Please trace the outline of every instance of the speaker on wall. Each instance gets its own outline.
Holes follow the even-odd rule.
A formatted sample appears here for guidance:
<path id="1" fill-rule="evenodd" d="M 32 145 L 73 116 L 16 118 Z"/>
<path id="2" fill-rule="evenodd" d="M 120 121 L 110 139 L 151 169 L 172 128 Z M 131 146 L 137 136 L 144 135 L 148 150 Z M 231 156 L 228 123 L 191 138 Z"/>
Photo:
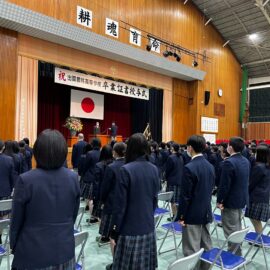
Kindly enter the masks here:
<path id="1" fill-rule="evenodd" d="M 207 105 L 209 104 L 210 98 L 210 91 L 205 91 L 204 96 L 204 104 Z"/>

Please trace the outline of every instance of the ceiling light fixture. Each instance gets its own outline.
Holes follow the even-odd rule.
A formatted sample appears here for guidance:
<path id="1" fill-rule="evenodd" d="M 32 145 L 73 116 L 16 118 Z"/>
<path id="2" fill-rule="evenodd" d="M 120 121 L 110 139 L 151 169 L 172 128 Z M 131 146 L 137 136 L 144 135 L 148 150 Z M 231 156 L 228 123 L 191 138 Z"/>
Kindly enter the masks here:
<path id="1" fill-rule="evenodd" d="M 254 40 L 255 40 L 259 37 L 258 36 L 255 32 L 254 34 L 250 34 L 249 37 L 249 39 Z"/>

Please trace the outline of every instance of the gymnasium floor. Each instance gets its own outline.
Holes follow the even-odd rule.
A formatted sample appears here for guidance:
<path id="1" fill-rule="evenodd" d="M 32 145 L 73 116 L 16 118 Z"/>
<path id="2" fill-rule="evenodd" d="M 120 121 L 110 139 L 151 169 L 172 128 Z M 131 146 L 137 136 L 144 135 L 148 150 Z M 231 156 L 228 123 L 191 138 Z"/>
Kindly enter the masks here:
<path id="1" fill-rule="evenodd" d="M 81 223 L 83 231 L 89 232 L 89 237 L 85 249 L 85 270 L 100 270 L 105 269 L 106 265 L 112 262 L 112 259 L 109 245 L 98 247 L 96 240 L 96 236 L 98 236 L 98 225 L 93 225 L 89 226 L 86 222 L 87 217 L 88 219 L 88 214 L 85 213 Z M 176 256 L 174 251 L 172 251 L 158 256 L 158 269 L 162 270 L 166 270 L 169 264 L 176 260 Z M 261 250 L 260 250 L 253 262 L 248 264 L 247 269 L 250 270 L 263 270 L 267 269 L 265 265 L 263 254 Z M 169 236 L 165 243 L 163 248 L 165 249 L 173 247 L 173 238 Z M 224 239 L 222 228 L 218 228 L 219 239 L 220 238 L 222 242 Z M 7 269 L 6 264 L 6 258 L 4 258 L 0 267 L 1 270 Z M 157 237 L 160 238 L 164 233 L 163 229 L 159 228 L 157 231 Z M 244 243 L 243 248 L 243 253 L 244 255 L 249 247 L 248 243 Z M 217 239 L 214 233 L 212 237 L 213 242 L 213 246 L 217 246 Z M 270 266 L 270 251 L 267 251 L 268 262 Z M 180 245 L 179 252 L 179 257 L 183 257 L 182 251 Z M 248 219 L 245 219 L 248 226 L 253 229 Z M 177 236 L 178 244 L 181 239 L 181 236 Z M 158 240 L 157 244 L 158 248 L 162 240 Z M 165 224 L 167 218 L 163 217 L 163 221 Z M 214 227 L 211 225 L 211 229 Z M 212 269 L 218 269 L 217 267 Z M 82 201 L 82 205 L 84 204 Z"/>

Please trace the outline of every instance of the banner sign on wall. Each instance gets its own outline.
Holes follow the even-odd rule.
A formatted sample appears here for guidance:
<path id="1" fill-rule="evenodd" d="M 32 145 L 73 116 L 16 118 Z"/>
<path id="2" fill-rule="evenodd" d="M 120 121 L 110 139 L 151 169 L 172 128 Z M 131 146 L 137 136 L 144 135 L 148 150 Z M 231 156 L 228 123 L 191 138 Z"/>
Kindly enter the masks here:
<path id="1" fill-rule="evenodd" d="M 129 84 L 106 79 L 73 71 L 56 67 L 55 68 L 55 83 L 56 83 L 92 90 L 100 92 L 118 95 L 125 96 L 138 99 L 149 100 L 149 89 L 142 87 L 136 86 Z"/>

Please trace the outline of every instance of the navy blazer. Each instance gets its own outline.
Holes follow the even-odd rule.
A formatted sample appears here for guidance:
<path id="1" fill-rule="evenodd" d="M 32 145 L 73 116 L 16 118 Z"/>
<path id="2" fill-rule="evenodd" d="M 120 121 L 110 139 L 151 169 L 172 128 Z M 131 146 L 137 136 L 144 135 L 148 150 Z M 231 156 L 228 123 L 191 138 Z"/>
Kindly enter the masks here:
<path id="1" fill-rule="evenodd" d="M 111 128 L 111 136 L 116 137 L 114 136 L 118 136 L 117 135 L 118 126 L 114 125 L 112 125 Z"/>
<path id="2" fill-rule="evenodd" d="M 83 180 L 86 183 L 94 183 L 95 179 L 95 167 L 97 162 L 98 162 L 100 155 L 100 150 L 98 149 L 94 149 L 90 151 L 86 154 L 85 167 L 85 169 L 86 171 L 84 175 Z"/>
<path id="3" fill-rule="evenodd" d="M 136 161 L 126 164 L 120 168 L 120 179 L 116 186 L 115 201 L 113 213 L 113 222 L 116 233 L 123 235 L 127 235 L 131 236 L 148 234 L 154 232 L 155 228 L 154 221 L 154 214 L 157 204 L 157 195 L 159 190 L 160 184 L 158 173 L 156 166 L 147 161 L 145 157 L 139 157 Z"/>
<path id="4" fill-rule="evenodd" d="M 103 204 L 104 204 L 103 211 L 104 214 L 112 214 L 114 204 L 114 200 L 116 183 L 119 181 L 120 177 L 120 169 L 125 163 L 124 157 L 119 159 L 115 160 L 114 159 L 113 163 L 109 164 L 106 168 L 102 184 L 101 185 L 101 194 L 100 199 Z"/>
<path id="5" fill-rule="evenodd" d="M 0 198 L 6 197 L 10 197 L 11 195 L 15 180 L 16 176 L 14 169 L 14 164 L 12 158 L 4 154 L 0 153 Z"/>
<path id="6" fill-rule="evenodd" d="M 264 164 L 262 163 L 257 163 L 251 170 L 249 188 L 249 201 L 252 203 L 269 203 L 270 193 L 270 168 Z"/>
<path id="7" fill-rule="evenodd" d="M 184 171 L 184 175 L 181 187 L 181 193 L 178 210 L 176 220 L 182 219 L 186 224 L 198 225 L 205 224 L 212 222 L 212 210 L 211 203 L 212 191 L 214 187 L 215 179 L 215 174 L 214 167 L 202 156 L 198 156 L 191 160 L 185 167 Z"/>
<path id="8" fill-rule="evenodd" d="M 34 269 L 57 265 L 64 263 L 72 259 L 74 256 L 75 245 L 74 240 L 74 223 L 76 219 L 80 202 L 80 192 L 77 174 L 63 167 L 58 169 L 46 171 L 41 169 L 36 169 L 20 175 L 16 186 L 13 200 L 11 226 L 10 229 L 10 245 L 14 254 L 14 258 L 12 266 L 19 269 Z"/>
<path id="9" fill-rule="evenodd" d="M 225 208 L 237 209 L 244 208 L 248 203 L 248 189 L 250 169 L 250 164 L 248 160 L 239 153 L 233 155 L 224 161 L 221 172 L 220 181 L 217 197 L 217 203 L 222 203 Z"/>
<path id="10" fill-rule="evenodd" d="M 184 164 L 183 159 L 181 154 L 179 157 L 175 154 L 171 154 L 168 158 L 166 164 L 166 168 L 165 173 L 167 184 L 170 186 L 180 186 L 182 181 L 184 168 Z"/>
<path id="11" fill-rule="evenodd" d="M 191 158 L 187 153 L 187 151 L 184 151 L 182 155 L 184 163 L 184 165 L 188 164 L 191 160 Z"/>
<path id="12" fill-rule="evenodd" d="M 72 155 L 71 160 L 73 168 L 78 168 L 78 166 L 79 160 L 82 154 L 83 154 L 83 150 L 87 143 L 84 141 L 78 141 L 77 143 L 73 145 L 72 151 Z"/>

